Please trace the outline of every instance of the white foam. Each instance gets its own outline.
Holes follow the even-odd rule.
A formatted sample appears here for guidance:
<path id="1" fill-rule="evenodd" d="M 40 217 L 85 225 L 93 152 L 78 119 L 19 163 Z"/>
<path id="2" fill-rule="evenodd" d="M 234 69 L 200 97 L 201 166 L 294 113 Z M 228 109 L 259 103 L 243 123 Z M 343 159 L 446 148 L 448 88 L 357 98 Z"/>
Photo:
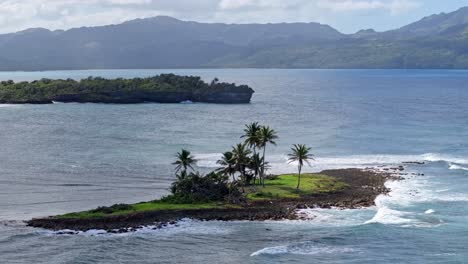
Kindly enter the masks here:
<path id="1" fill-rule="evenodd" d="M 463 202 L 468 201 L 468 194 L 456 193 L 447 193 L 434 198 L 433 200 L 435 200 L 445 202 Z"/>
<path id="2" fill-rule="evenodd" d="M 381 206 L 383 207 L 378 208 L 378 210 L 374 217 L 372 219 L 365 222 L 367 224 L 375 223 L 386 224 L 396 224 L 394 225 L 411 223 L 413 221 L 404 217 L 406 213 L 407 214 L 409 213 L 401 211 L 391 209 L 385 206 Z"/>
<path id="3" fill-rule="evenodd" d="M 468 164 L 468 158 L 466 157 L 455 156 L 442 154 L 432 153 L 429 153 L 421 155 L 424 161 L 435 162 L 439 161 L 443 161 L 451 163 L 466 164 Z"/>
<path id="4" fill-rule="evenodd" d="M 231 228 L 230 223 L 225 222 L 221 221 L 203 221 L 186 218 L 171 225 L 168 225 L 162 228 L 155 228 L 155 226 L 147 226 L 136 230 L 134 234 L 156 234 L 165 236 L 169 236 L 180 233 L 185 234 L 197 235 L 206 234 L 214 234 L 225 235 L 231 233 Z"/>
<path id="5" fill-rule="evenodd" d="M 389 155 L 385 154 L 365 155 L 357 155 L 318 157 L 313 161 L 311 161 L 311 167 L 305 166 L 303 170 L 310 171 L 316 171 L 328 169 L 349 168 L 349 167 L 360 168 L 383 165 L 393 165 L 400 164 L 404 162 L 433 162 L 444 161 L 448 163 L 468 164 L 468 158 L 455 156 L 431 153 L 428 153 L 420 155 Z M 288 156 L 285 154 L 273 154 L 266 157 L 271 166 L 271 173 L 288 173 L 297 168 L 296 164 L 292 163 L 288 163 Z M 201 154 L 194 154 L 198 161 L 198 167 L 215 168 L 219 166 L 215 162 L 221 157 L 221 153 L 199 153 Z"/>
<path id="6" fill-rule="evenodd" d="M 213 234 L 226 235 L 232 232 L 232 222 L 228 223 L 223 221 L 203 221 L 190 219 L 186 218 L 179 221 L 174 224 L 167 224 L 162 227 L 155 225 L 149 225 L 134 229 L 127 229 L 127 232 L 120 233 L 114 232 L 108 232 L 105 230 L 99 230 L 95 229 L 84 232 L 82 231 L 68 230 L 68 229 L 56 231 L 41 230 L 40 233 L 47 235 L 72 235 L 95 236 L 124 236 L 147 235 L 155 236 L 155 235 L 164 237 L 171 236 L 178 234 L 187 234 L 194 235 Z"/>
<path id="7" fill-rule="evenodd" d="M 450 163 L 449 169 L 452 170 L 463 170 L 468 171 L 468 167 L 464 167 L 456 164 Z"/>
<path id="8" fill-rule="evenodd" d="M 425 211 L 425 214 L 432 214 L 436 212 L 432 209 L 429 209 Z"/>
<path id="9" fill-rule="evenodd" d="M 0 108 L 15 107 L 19 107 L 19 105 L 13 104 L 0 104 Z"/>
<path id="10" fill-rule="evenodd" d="M 89 230 L 83 233 L 90 236 L 93 236 L 107 234 L 107 231 L 103 230 Z"/>
<path id="11" fill-rule="evenodd" d="M 307 209 L 303 209 L 297 210 L 297 214 L 301 222 L 307 221 L 306 222 L 311 225 L 330 226 L 353 226 L 360 225 L 367 219 L 374 209 L 373 208 L 351 209 L 329 208 L 331 209 L 313 208 L 309 208 Z"/>
<path id="12" fill-rule="evenodd" d="M 280 246 L 272 247 L 268 247 L 257 251 L 251 254 L 252 257 L 256 256 L 265 255 L 293 254 L 300 255 L 307 255 L 330 254 L 336 254 L 354 252 L 357 250 L 352 248 L 347 247 L 316 245 L 312 243 L 299 243 L 301 244 L 291 245 Z"/>
<path id="13" fill-rule="evenodd" d="M 216 168 L 220 166 L 217 163 L 217 162 L 222 156 L 222 154 L 218 153 L 206 153 L 204 154 L 194 154 L 194 156 L 197 161 L 197 165 L 198 167 L 207 168 Z"/>

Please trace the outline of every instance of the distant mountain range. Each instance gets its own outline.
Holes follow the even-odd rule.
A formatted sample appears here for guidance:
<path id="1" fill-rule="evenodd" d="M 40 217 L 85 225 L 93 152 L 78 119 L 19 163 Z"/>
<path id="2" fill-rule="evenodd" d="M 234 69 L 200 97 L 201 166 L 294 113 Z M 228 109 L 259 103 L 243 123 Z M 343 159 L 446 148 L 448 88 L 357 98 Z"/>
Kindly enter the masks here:
<path id="1" fill-rule="evenodd" d="M 151 18 L 134 20 L 116 25 L 76 28 L 65 31 L 61 30 L 51 31 L 40 28 L 29 29 L 15 33 L 0 35 L 0 70 L 28 70 L 145 68 L 220 68 L 235 67 L 278 68 L 421 68 L 440 69 L 468 68 L 468 6 L 451 13 L 443 13 L 426 17 L 421 20 L 398 29 L 384 32 L 377 32 L 371 29 L 360 31 L 354 34 L 343 34 L 329 26 L 316 23 L 244 24 L 232 24 L 188 22 L 162 16 Z"/>

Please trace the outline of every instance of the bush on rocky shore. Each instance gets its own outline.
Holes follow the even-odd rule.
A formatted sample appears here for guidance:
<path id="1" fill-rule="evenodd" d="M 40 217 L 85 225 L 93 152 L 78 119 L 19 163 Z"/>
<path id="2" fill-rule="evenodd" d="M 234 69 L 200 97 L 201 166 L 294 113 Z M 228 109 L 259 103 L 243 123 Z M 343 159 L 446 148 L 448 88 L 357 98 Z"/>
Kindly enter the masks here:
<path id="1" fill-rule="evenodd" d="M 186 203 L 201 203 L 217 201 L 224 201 L 225 197 L 229 194 L 228 177 L 220 173 L 212 172 L 206 175 L 202 175 L 198 172 L 193 172 L 178 178 L 171 186 L 172 195 L 167 196 L 162 199 L 162 201 L 185 204 Z"/>

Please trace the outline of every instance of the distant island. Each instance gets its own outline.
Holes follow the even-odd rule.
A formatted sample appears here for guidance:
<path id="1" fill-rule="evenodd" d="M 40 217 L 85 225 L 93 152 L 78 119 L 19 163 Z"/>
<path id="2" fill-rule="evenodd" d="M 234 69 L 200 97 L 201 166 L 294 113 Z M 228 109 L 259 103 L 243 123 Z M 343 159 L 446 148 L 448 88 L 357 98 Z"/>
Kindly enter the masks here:
<path id="1" fill-rule="evenodd" d="M 177 154 L 174 164 L 176 173 L 175 179 L 170 188 L 171 194 L 157 200 L 132 204 L 117 204 L 110 206 L 102 206 L 92 210 L 42 218 L 33 219 L 27 222 L 28 226 L 57 230 L 64 234 L 72 234 L 93 229 L 105 230 L 112 233 L 130 232 L 146 226 L 156 229 L 172 224 L 184 218 L 190 218 L 204 220 L 261 220 L 302 219 L 298 209 L 315 207 L 326 208 L 334 207 L 343 208 L 358 208 L 372 206 L 377 196 L 390 192 L 385 186 L 386 180 L 399 180 L 398 174 L 405 167 L 387 168 L 382 172 L 374 169 L 348 169 L 328 170 L 317 173 L 303 173 L 302 169 L 314 158 L 309 147 L 300 143 L 292 146 L 288 162 L 297 164 L 297 172 L 281 175 L 272 175 L 267 173 L 270 164 L 266 161 L 267 146 L 276 144 L 278 138 L 276 131 L 267 126 L 262 126 L 255 122 L 245 126 L 242 142 L 233 146 L 231 150 L 223 153 L 217 162 L 219 168 L 204 175 L 194 169 L 197 159 L 188 151 L 184 149 Z"/>
<path id="2" fill-rule="evenodd" d="M 25 71 L 48 70 L 106 69 L 243 68 L 304 68 L 339 69 L 468 69 L 468 6 L 453 12 L 428 16 L 418 21 L 397 29 L 381 32 L 370 29 L 364 29 L 352 34 L 344 34 L 328 25 L 316 23 L 227 24 L 185 21 L 165 16 L 132 20 L 121 24 L 102 26 L 73 28 L 68 30 L 50 30 L 42 28 L 33 28 L 9 34 L 0 34 L 0 70 L 5 71 L 21 70 Z"/>
<path id="3" fill-rule="evenodd" d="M 158 103 L 171 103 L 194 102 L 229 104 L 249 104 L 254 91 L 250 86 L 221 82 L 216 78 L 210 83 L 203 82 L 200 77 L 190 76 L 180 76 L 172 74 L 162 74 L 155 77 L 126 79 L 121 78 L 115 79 L 107 79 L 99 77 L 91 77 L 78 81 L 72 79 L 60 80 L 43 79 L 30 82 L 22 82 L 4 81 L 0 82 L 0 104 L 50 104 L 56 102 L 68 103 L 72 102 L 83 103 L 103 103 L 130 104 L 151 102 Z"/>

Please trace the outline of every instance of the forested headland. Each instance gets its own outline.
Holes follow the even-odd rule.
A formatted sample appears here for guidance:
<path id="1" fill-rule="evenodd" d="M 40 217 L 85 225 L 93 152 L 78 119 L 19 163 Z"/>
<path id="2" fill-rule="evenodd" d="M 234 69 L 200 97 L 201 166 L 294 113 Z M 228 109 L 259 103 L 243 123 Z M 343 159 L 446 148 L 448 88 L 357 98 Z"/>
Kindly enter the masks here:
<path id="1" fill-rule="evenodd" d="M 0 82 L 0 103 L 7 104 L 49 104 L 55 102 L 102 103 L 143 103 L 147 102 L 164 103 L 180 103 L 185 101 L 211 103 L 249 103 L 254 92 L 248 85 L 237 85 L 232 83 L 220 82 L 215 78 L 210 84 L 195 76 L 180 76 L 173 74 L 162 74 L 154 77 L 126 79 L 121 78 L 113 79 L 107 79 L 100 77 L 90 77 L 81 80 L 65 79 L 54 80 L 50 79 L 43 79 L 30 82 L 24 82 L 4 81 Z"/>

